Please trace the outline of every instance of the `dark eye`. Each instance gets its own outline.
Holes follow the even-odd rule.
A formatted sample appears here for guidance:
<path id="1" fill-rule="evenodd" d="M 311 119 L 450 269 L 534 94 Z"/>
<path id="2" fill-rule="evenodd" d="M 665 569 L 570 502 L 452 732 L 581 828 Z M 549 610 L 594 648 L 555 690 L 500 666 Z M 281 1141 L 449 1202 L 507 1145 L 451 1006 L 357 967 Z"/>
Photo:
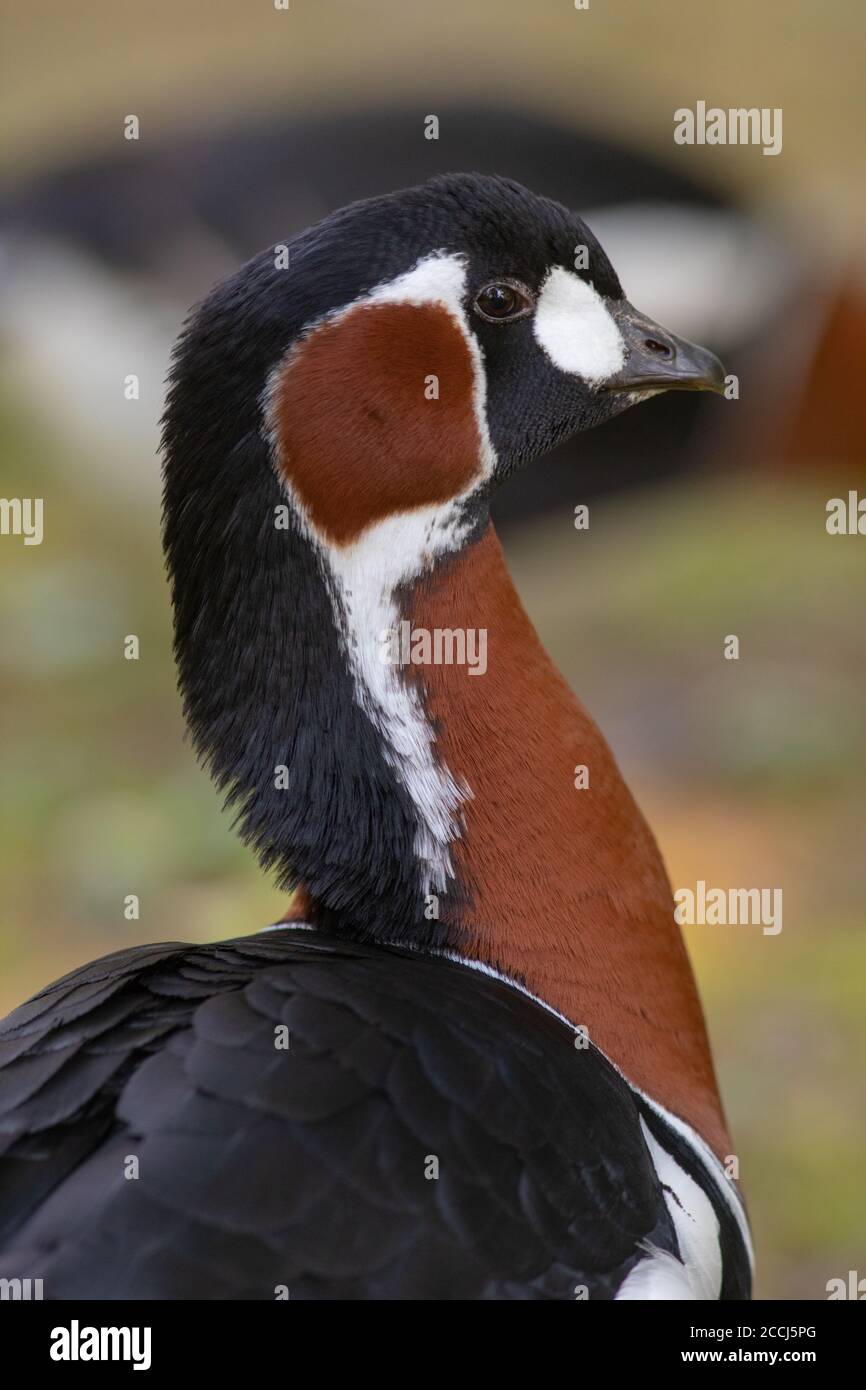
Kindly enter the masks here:
<path id="1" fill-rule="evenodd" d="M 523 287 L 514 282 L 502 280 L 491 283 L 480 290 L 474 299 L 474 309 L 486 320 L 498 323 L 507 322 L 520 318 L 531 312 L 533 305 L 529 292 Z"/>

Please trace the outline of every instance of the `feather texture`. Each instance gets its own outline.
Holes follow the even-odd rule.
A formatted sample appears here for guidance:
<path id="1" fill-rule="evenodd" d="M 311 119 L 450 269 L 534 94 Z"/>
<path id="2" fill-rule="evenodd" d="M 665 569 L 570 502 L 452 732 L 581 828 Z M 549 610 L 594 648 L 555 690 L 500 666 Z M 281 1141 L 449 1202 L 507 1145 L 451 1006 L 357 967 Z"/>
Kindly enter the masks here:
<path id="1" fill-rule="evenodd" d="M 300 1299 L 468 1298 L 569 1299 L 584 1285 L 592 1298 L 611 1299 L 649 1246 L 678 1258 L 677 1238 L 642 1130 L 640 1098 L 596 1048 L 577 1049 L 571 1029 L 516 988 L 451 961 L 287 928 L 216 945 L 146 947 L 116 954 L 73 973 L 12 1014 L 1 1029 L 7 1059 L 0 1073 L 0 1227 L 4 1234 L 0 1276 L 43 1278 L 46 1298 L 274 1298 L 277 1285 Z M 274 1046 L 278 1026 L 288 1027 L 288 1049 Z M 138 1160 L 138 1177 L 125 1177 L 130 1156 Z"/>

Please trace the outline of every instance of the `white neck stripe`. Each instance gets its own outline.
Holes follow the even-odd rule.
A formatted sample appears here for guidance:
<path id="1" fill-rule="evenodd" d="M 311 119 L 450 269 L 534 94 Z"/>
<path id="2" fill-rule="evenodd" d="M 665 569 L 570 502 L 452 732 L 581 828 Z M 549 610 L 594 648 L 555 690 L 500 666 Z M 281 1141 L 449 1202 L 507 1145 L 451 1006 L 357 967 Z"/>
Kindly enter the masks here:
<path id="1" fill-rule="evenodd" d="M 352 543 L 342 546 L 331 544 L 318 532 L 282 469 L 275 470 L 307 540 L 317 552 L 326 576 L 334 619 L 354 686 L 355 699 L 380 736 L 384 759 L 411 798 L 416 824 L 414 847 L 421 895 L 446 892 L 454 874 L 450 848 L 461 832 L 461 807 L 472 792 L 435 756 L 434 735 L 418 692 L 383 656 L 383 637 L 397 628 L 399 616 L 396 594 L 444 555 L 461 548 L 469 526 L 463 503 L 490 477 L 496 461 L 486 419 L 486 378 L 480 349 L 467 321 L 463 305 L 467 272 L 461 256 L 436 252 L 420 260 L 414 268 L 304 329 L 293 352 L 302 349 L 304 339 L 322 322 L 334 322 L 362 306 L 390 303 L 440 306 L 451 316 L 465 341 L 473 372 L 473 406 L 480 444 L 479 471 L 465 490 L 447 501 L 390 516 L 367 527 Z M 266 420 L 272 420 L 270 401 L 286 362 L 275 373 L 262 401 Z M 279 456 L 279 442 L 271 428 L 270 441 L 275 464 Z"/>

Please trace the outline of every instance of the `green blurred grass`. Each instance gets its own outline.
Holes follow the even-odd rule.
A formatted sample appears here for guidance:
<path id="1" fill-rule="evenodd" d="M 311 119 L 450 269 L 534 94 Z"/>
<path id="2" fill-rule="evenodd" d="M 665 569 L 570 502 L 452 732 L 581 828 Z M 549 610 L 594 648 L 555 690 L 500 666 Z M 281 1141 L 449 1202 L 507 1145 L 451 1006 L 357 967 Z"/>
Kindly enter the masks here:
<path id="1" fill-rule="evenodd" d="M 4 906 L 0 951 L 0 1007 L 9 1005 L 46 981 L 90 956 L 133 942 L 175 938 L 201 940 L 253 930 L 280 915 L 283 901 L 265 883 L 235 837 L 185 739 L 172 666 L 170 616 L 159 542 L 158 502 L 106 489 L 84 459 L 69 457 L 60 441 L 43 434 L 8 405 L 0 410 L 3 495 L 42 495 L 45 500 L 45 541 L 38 549 L 7 538 L 0 550 L 0 702 L 4 731 L 4 794 L 0 811 L 0 889 Z M 125 921 L 122 900 L 131 892 L 141 897 L 141 919 Z M 122 642 L 129 632 L 140 636 L 141 660 L 125 661 Z"/>

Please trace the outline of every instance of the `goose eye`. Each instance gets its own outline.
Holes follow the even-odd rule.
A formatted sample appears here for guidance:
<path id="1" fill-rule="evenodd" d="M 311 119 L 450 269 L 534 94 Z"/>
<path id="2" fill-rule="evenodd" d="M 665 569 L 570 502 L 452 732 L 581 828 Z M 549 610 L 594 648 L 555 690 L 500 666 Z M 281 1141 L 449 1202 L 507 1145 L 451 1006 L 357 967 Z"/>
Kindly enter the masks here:
<path id="1" fill-rule="evenodd" d="M 505 281 L 497 281 L 486 286 L 475 296 L 474 307 L 481 317 L 489 321 L 499 323 L 513 321 L 531 312 L 533 303 L 528 291 L 513 282 Z"/>

